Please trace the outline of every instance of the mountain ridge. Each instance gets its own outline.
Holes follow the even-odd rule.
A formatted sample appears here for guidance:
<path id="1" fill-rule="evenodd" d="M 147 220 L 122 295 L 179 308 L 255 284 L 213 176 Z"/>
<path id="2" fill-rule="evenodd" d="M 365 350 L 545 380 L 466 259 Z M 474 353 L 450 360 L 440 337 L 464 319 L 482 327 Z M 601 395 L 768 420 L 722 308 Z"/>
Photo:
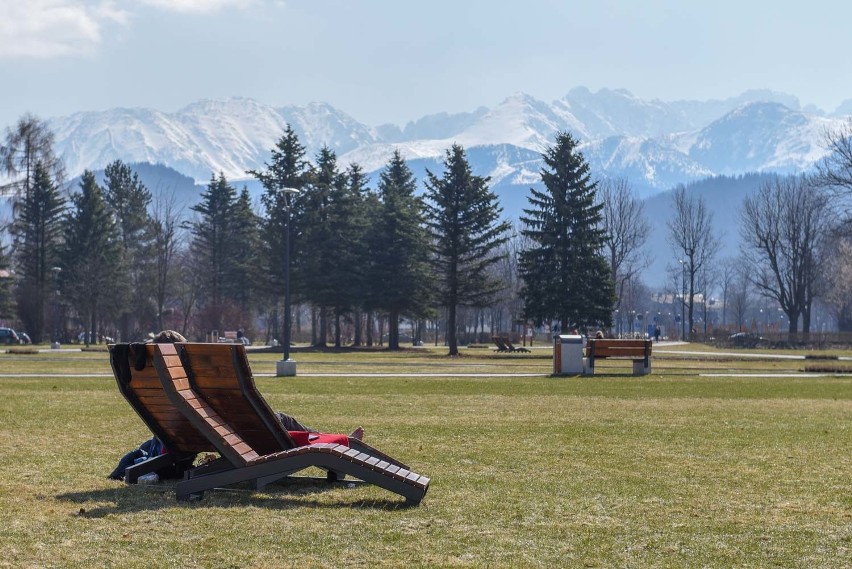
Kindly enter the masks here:
<path id="1" fill-rule="evenodd" d="M 824 132 L 841 124 L 842 118 L 802 110 L 796 96 L 764 90 L 749 91 L 730 99 L 705 101 L 646 101 L 623 89 L 602 89 L 596 92 L 577 86 L 560 99 L 549 104 L 525 93 L 514 93 L 493 108 L 480 107 L 469 113 L 427 115 L 402 127 L 391 125 L 368 126 L 327 103 L 274 107 L 246 97 L 198 100 L 171 114 L 147 108 L 117 108 L 99 112 L 84 112 L 49 120 L 59 153 L 64 156 L 70 174 L 77 175 L 86 169 L 99 169 L 115 159 L 166 165 L 202 183 L 220 172 L 236 182 L 248 178 L 247 171 L 264 167 L 270 151 L 288 123 L 295 130 L 311 159 L 325 144 L 337 153 L 340 163 L 358 162 L 368 173 L 381 169 L 396 149 L 408 160 L 440 160 L 450 144 L 460 143 L 468 150 L 482 147 L 481 162 L 474 165 L 478 174 L 491 176 L 497 184 L 528 185 L 541 166 L 539 157 L 559 130 L 568 130 L 581 140 L 581 148 L 599 178 L 626 178 L 646 197 L 676 185 L 716 175 L 734 175 L 750 172 L 799 172 L 809 170 L 824 154 Z"/>

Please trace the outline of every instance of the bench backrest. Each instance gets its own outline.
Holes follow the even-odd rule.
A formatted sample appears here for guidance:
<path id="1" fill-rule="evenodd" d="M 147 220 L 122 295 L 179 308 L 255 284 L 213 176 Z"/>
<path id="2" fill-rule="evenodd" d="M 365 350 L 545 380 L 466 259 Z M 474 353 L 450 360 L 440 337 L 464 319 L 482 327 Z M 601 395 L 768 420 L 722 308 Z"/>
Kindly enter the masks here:
<path id="1" fill-rule="evenodd" d="M 216 450 L 208 439 L 198 432 L 179 409 L 170 401 L 164 389 L 153 363 L 155 344 L 134 343 L 109 345 L 110 361 L 120 392 L 154 435 L 158 437 L 170 452 L 194 454 Z M 137 361 L 139 366 L 144 365 L 143 369 L 137 371 Z"/>
<path id="2" fill-rule="evenodd" d="M 651 356 L 652 344 L 651 340 L 637 339 L 588 339 L 586 347 L 588 356 L 599 358 L 617 357 L 632 358 L 647 358 Z"/>
<path id="3" fill-rule="evenodd" d="M 175 343 L 177 353 L 186 371 L 191 386 L 207 403 L 220 416 L 254 449 L 262 455 L 294 448 L 296 445 L 271 408 L 256 388 L 246 354 L 245 347 L 241 344 Z"/>

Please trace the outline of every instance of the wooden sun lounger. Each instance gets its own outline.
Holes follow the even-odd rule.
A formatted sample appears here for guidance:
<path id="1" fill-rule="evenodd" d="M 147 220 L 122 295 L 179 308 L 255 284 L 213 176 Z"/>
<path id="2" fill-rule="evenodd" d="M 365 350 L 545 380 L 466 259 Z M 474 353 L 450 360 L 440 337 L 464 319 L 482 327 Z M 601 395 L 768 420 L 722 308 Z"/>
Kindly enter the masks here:
<path id="1" fill-rule="evenodd" d="M 109 345 L 110 361 L 120 392 L 154 435 L 158 437 L 168 450 L 168 454 L 161 455 L 129 467 L 125 473 L 125 482 L 136 483 L 139 476 L 158 470 L 170 465 L 179 466 L 178 470 L 185 470 L 191 467 L 197 453 L 215 451 L 215 447 L 195 429 L 182 413 L 169 401 L 162 387 L 159 376 L 153 365 L 154 344 L 131 343 Z"/>
<path id="2" fill-rule="evenodd" d="M 498 347 L 494 350 L 499 353 L 509 352 L 510 350 L 505 343 L 504 339 L 498 336 L 492 336 L 492 342 Z"/>
<path id="3" fill-rule="evenodd" d="M 188 420 L 216 449 L 223 459 L 208 467 L 195 469 L 187 479 L 177 484 L 176 492 L 179 500 L 201 497 L 206 490 L 246 481 L 261 485 L 313 466 L 337 473 L 347 474 L 401 495 L 411 504 L 419 504 L 428 489 L 429 478 L 419 475 L 366 445 L 321 443 L 296 446 L 283 435 L 287 431 L 276 432 L 274 414 L 254 387 L 247 361 L 243 346 L 224 344 L 156 344 L 154 362 L 166 395 Z M 235 385 L 242 381 L 241 396 L 236 396 Z"/>
<path id="4" fill-rule="evenodd" d="M 530 350 L 524 347 L 515 347 L 509 339 L 505 337 L 502 339 L 507 348 L 511 352 L 517 352 L 530 353 Z"/>
<path id="5" fill-rule="evenodd" d="M 174 346 L 194 389 L 237 433 L 262 455 L 292 449 L 298 446 L 281 423 L 277 416 L 257 389 L 251 372 L 244 345 L 238 344 L 179 343 Z M 408 466 L 358 439 L 347 437 L 349 446 L 406 469 Z M 270 481 L 258 480 L 258 490 Z M 329 471 L 330 479 L 334 478 L 334 471 Z"/>

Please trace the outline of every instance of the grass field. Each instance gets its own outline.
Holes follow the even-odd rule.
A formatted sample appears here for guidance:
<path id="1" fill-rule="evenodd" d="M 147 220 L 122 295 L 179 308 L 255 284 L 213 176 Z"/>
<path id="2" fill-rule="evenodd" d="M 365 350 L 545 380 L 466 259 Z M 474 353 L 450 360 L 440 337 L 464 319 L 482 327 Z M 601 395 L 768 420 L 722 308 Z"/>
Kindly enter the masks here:
<path id="1" fill-rule="evenodd" d="M 261 494 L 243 489 L 211 492 L 201 502 L 177 503 L 169 484 L 130 486 L 105 479 L 122 454 L 151 436 L 118 392 L 104 352 L 0 353 L 0 567 L 649 567 L 718 567 L 847 568 L 852 560 L 852 376 L 803 374 L 804 360 L 762 359 L 724 353 L 696 355 L 693 346 L 657 351 L 651 376 L 629 377 L 629 364 L 605 364 L 595 377 L 550 378 L 549 350 L 536 350 L 529 356 L 496 355 L 489 350 L 466 350 L 463 358 L 447 359 L 441 351 L 297 353 L 299 377 L 271 378 L 278 354 L 250 355 L 258 386 L 274 408 L 287 411 L 319 429 L 342 432 L 363 423 L 369 442 L 433 479 L 422 505 L 404 509 L 400 497 L 360 483 L 329 485 L 304 478 L 275 485 Z"/>

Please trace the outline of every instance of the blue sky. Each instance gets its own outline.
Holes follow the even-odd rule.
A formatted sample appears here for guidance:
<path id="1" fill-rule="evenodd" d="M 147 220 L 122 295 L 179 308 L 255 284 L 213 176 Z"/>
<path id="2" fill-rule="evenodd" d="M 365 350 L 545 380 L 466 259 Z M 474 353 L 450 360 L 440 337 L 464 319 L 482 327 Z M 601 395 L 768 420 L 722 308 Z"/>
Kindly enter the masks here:
<path id="1" fill-rule="evenodd" d="M 117 107 L 146 107 L 172 112 L 198 99 L 244 96 L 277 106 L 324 100 L 371 126 L 391 122 L 402 125 L 429 113 L 469 111 L 481 105 L 492 106 L 519 90 L 546 101 L 558 99 L 574 87 L 628 89 L 640 98 L 668 100 L 726 98 L 756 87 L 794 94 L 802 101 L 832 112 L 843 100 L 852 99 L 852 60 L 848 53 L 848 24 L 852 19 L 852 3 L 834 0 L 786 1 L 597 0 L 592 1 L 408 0 L 0 0 L 0 127 L 11 125 L 25 111 L 44 117 Z"/>

